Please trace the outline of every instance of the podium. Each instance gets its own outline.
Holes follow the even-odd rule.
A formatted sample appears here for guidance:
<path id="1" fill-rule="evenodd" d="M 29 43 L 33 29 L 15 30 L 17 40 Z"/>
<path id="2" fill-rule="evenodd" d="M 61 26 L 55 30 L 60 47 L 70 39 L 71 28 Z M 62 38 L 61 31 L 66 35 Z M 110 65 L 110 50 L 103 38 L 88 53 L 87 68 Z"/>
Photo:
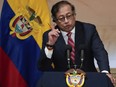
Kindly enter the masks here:
<path id="1" fill-rule="evenodd" d="M 68 87 L 66 83 L 65 76 L 64 72 L 44 72 L 43 76 L 42 76 L 38 82 L 36 87 Z M 86 75 L 85 82 L 83 86 L 84 87 L 114 87 L 112 83 L 109 78 L 108 78 L 106 74 L 93 72 L 87 72 Z"/>

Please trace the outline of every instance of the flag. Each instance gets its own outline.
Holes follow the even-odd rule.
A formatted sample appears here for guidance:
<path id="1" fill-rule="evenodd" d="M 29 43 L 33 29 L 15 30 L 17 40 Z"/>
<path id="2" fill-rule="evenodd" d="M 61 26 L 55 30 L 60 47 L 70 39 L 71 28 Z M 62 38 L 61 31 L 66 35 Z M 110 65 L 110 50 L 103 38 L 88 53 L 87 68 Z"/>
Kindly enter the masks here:
<path id="1" fill-rule="evenodd" d="M 50 19 L 50 17 L 48 5 L 46 0 L 4 0 L 4 1 L 1 13 L 0 26 L 0 87 L 35 87 L 38 80 L 41 77 L 42 73 L 37 67 L 38 60 L 40 57 L 40 52 L 42 45 L 42 36 L 45 31 L 49 29 Z"/>

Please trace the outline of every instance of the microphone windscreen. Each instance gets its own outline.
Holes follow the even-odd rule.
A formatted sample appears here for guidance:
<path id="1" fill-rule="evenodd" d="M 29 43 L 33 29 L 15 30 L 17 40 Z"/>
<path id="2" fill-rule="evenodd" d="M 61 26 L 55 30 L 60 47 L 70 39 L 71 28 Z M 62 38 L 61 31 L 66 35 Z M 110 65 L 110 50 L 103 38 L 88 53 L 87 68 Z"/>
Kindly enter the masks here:
<path id="1" fill-rule="evenodd" d="M 70 53 L 72 51 L 72 47 L 70 45 L 66 45 L 66 50 L 70 50 Z"/>
<path id="2" fill-rule="evenodd" d="M 83 44 L 79 45 L 79 49 L 82 50 L 86 49 L 85 48 L 85 46 L 86 45 Z"/>

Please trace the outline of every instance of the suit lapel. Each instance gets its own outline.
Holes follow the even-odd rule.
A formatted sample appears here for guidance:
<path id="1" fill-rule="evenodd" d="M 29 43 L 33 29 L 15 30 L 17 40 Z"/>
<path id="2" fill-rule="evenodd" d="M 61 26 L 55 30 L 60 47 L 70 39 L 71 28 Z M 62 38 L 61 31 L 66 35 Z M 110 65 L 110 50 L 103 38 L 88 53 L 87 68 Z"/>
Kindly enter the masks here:
<path id="1" fill-rule="evenodd" d="M 66 44 L 64 39 L 62 35 L 62 33 L 60 33 L 59 37 L 56 43 L 59 48 L 61 51 L 59 52 L 63 52 L 65 50 Z M 58 26 L 54 27 L 60 30 L 60 28 Z"/>
<path id="2" fill-rule="evenodd" d="M 75 53 L 76 51 L 75 55 L 76 53 L 75 61 L 77 65 L 77 67 L 80 67 L 81 62 L 80 55 L 81 46 L 83 46 L 85 42 L 85 37 L 83 24 L 81 22 L 77 21 L 76 23 L 75 32 Z"/>
<path id="3" fill-rule="evenodd" d="M 64 52 L 66 45 L 65 41 L 61 33 L 60 34 L 58 40 L 57 39 L 56 46 L 59 48 L 57 49 L 61 51 L 58 51 L 62 53 L 60 54 L 64 53 Z"/>

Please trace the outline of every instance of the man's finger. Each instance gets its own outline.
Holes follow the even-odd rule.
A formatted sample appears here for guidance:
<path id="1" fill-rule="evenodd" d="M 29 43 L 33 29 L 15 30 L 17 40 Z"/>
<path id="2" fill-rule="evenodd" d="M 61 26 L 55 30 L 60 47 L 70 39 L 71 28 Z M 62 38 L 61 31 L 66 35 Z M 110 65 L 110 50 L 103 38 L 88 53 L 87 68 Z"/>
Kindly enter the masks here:
<path id="1" fill-rule="evenodd" d="M 52 30 L 54 30 L 56 25 L 54 24 L 52 25 L 48 24 Z"/>

